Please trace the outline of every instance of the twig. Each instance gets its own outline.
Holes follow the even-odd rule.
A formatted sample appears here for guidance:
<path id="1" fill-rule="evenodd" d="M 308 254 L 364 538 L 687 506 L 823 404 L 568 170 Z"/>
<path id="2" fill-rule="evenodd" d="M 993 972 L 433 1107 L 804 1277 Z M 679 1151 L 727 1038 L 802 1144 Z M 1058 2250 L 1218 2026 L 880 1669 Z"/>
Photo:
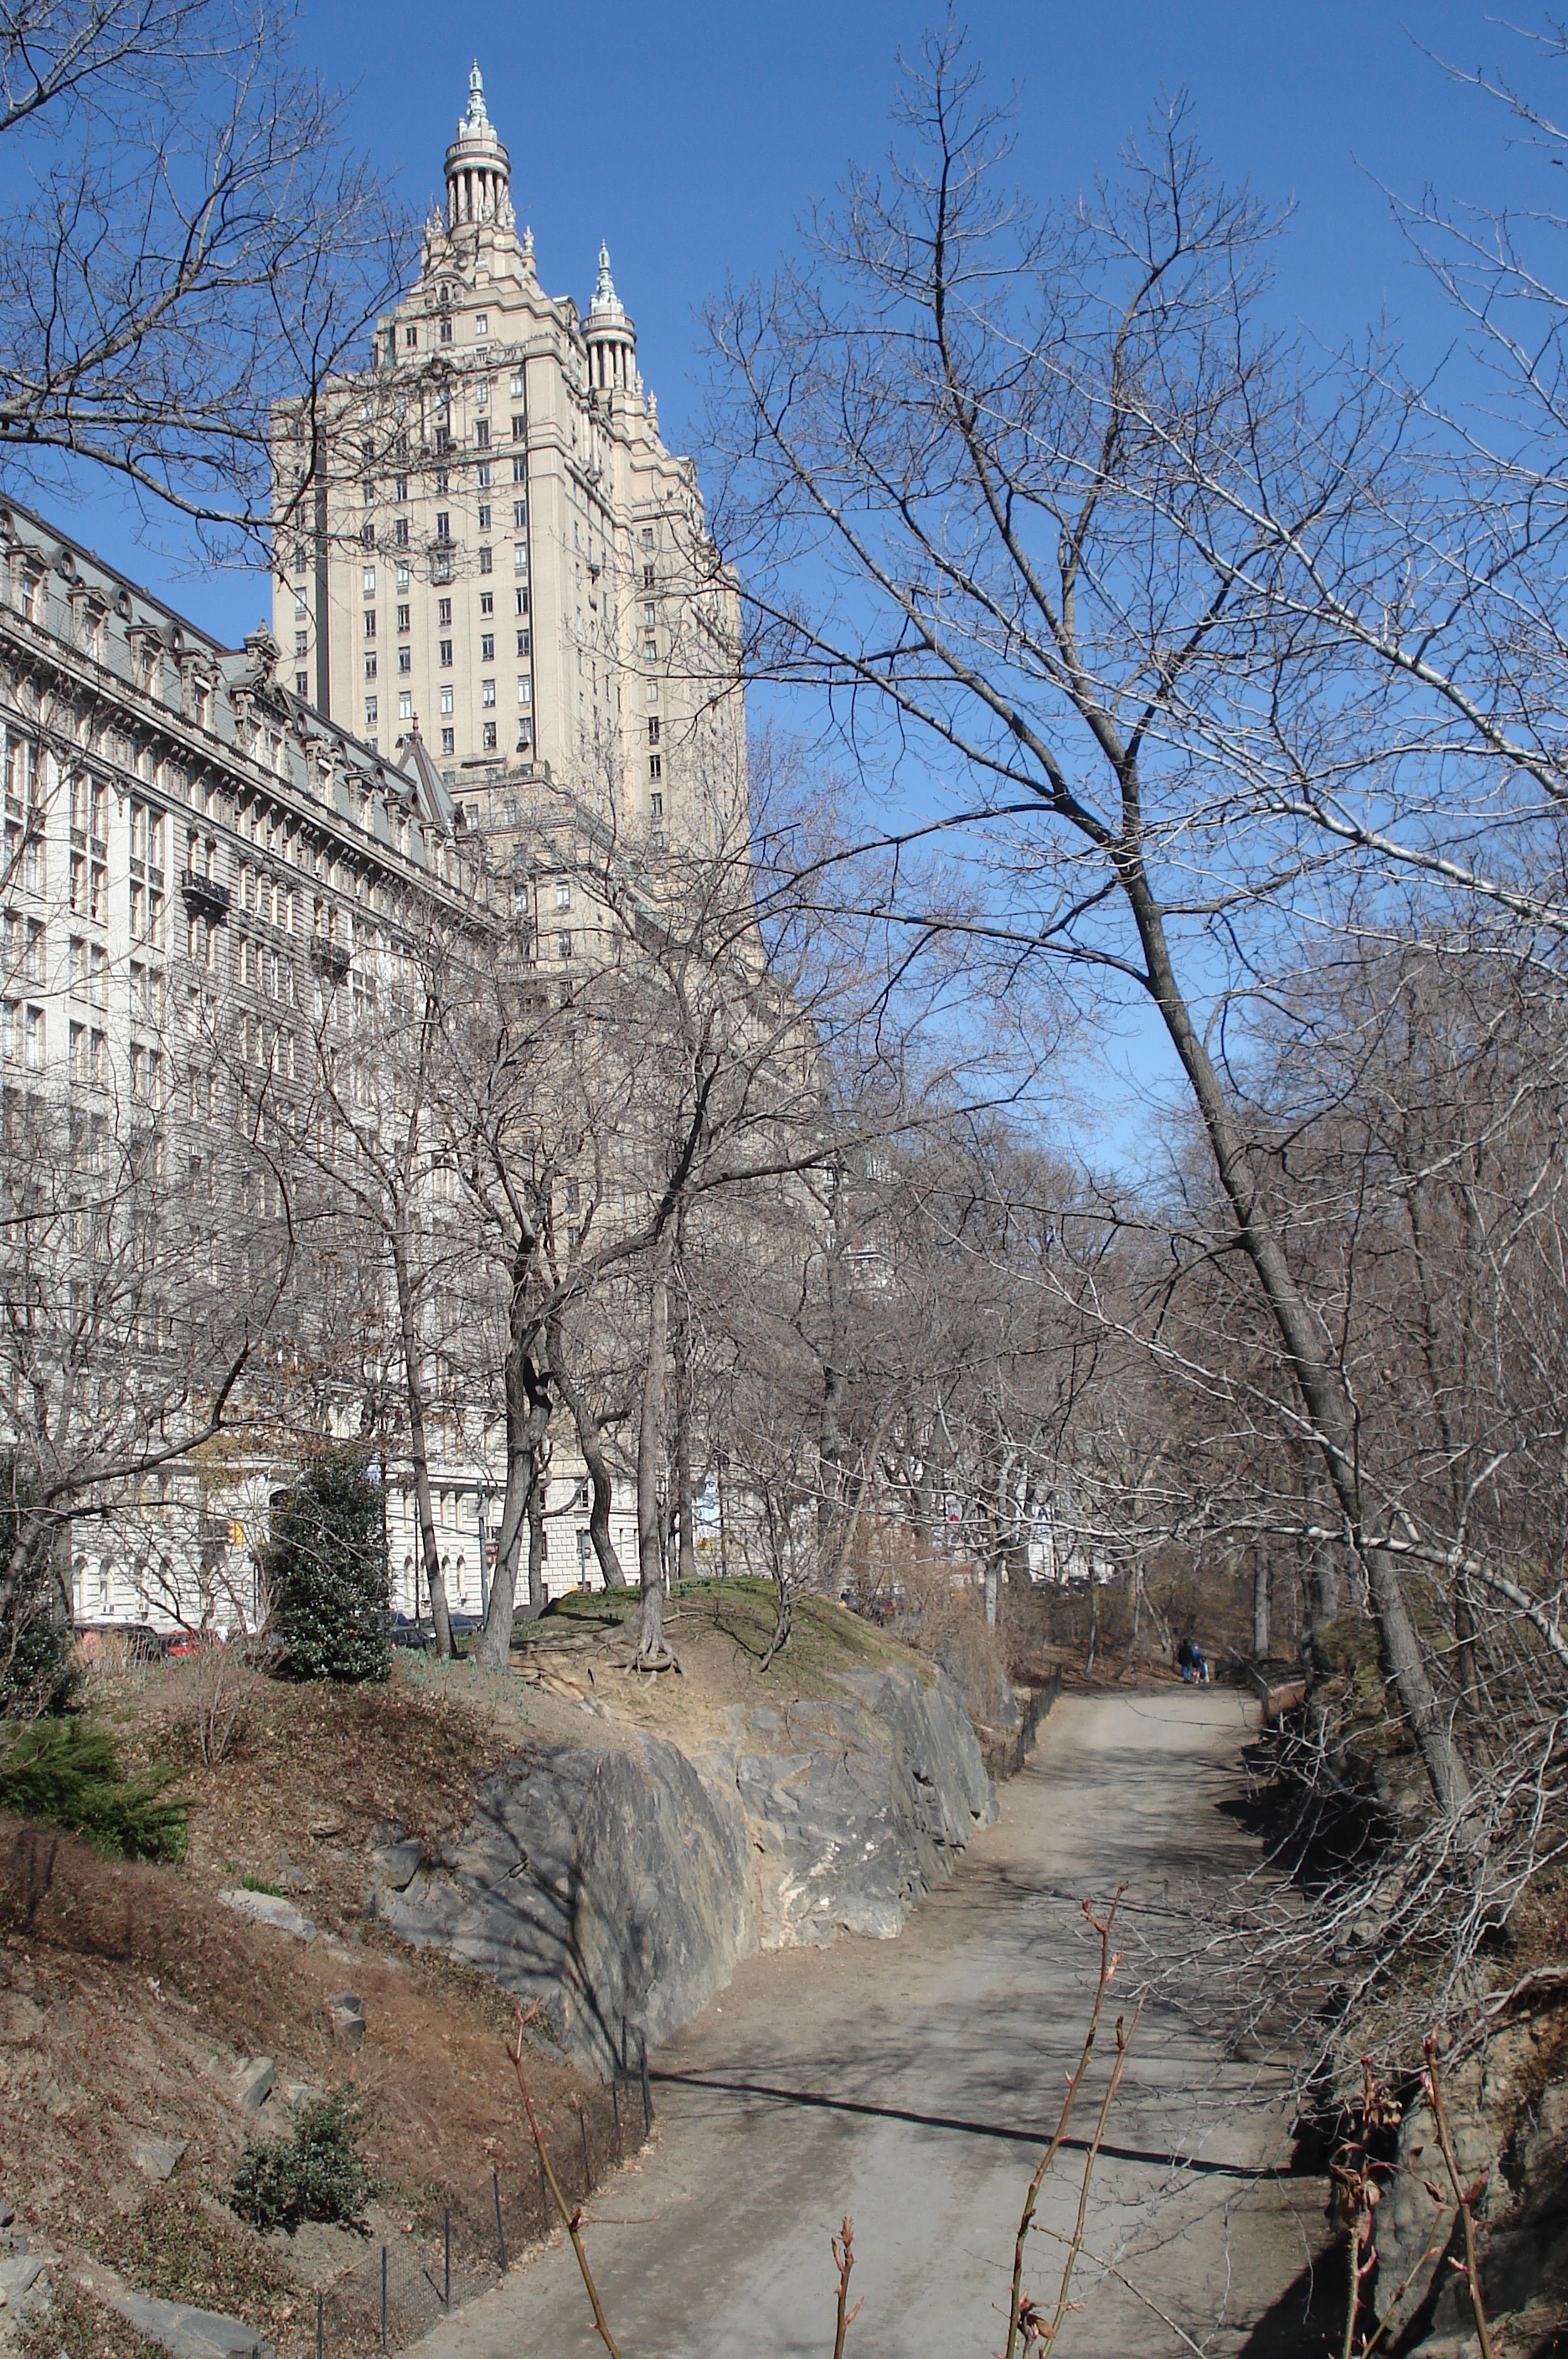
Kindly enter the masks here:
<path id="1" fill-rule="evenodd" d="M 852 2217 L 844 2215 L 840 2236 L 829 2239 L 838 2275 L 835 2340 L 833 2349 L 833 2359 L 843 2359 L 847 2328 L 858 2315 L 864 2298 L 849 2311 L 846 2307 L 850 2276 L 854 2266 Z"/>
<path id="2" fill-rule="evenodd" d="M 541 2132 L 526 2083 L 522 2060 L 525 2028 L 538 2010 L 537 2003 L 525 2013 L 520 2007 L 516 2008 L 517 2043 L 513 2057 L 516 2075 L 544 2177 L 570 2237 L 593 2310 L 596 2330 L 612 2359 L 621 2358 L 604 2314 L 580 2233 L 581 2207 L 569 2209 L 549 2159 Z"/>

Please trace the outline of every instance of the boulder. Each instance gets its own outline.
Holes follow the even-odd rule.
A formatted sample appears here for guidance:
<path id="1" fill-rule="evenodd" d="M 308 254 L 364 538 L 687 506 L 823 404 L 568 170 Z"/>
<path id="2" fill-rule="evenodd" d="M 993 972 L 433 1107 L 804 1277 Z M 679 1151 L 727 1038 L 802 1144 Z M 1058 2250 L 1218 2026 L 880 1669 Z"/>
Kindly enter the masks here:
<path id="1" fill-rule="evenodd" d="M 417 1839 L 407 1839 L 390 1843 L 376 1850 L 372 1855 L 373 1871 L 377 1885 L 392 1891 L 404 1891 L 424 1862 L 425 1851 L 422 1842 Z"/>
<path id="2" fill-rule="evenodd" d="M 46 2266 L 39 2256 L 23 2254 L 0 2257 L 0 2309 L 22 2309 Z"/>
<path id="3" fill-rule="evenodd" d="M 241 2064 L 232 2076 L 230 2085 L 233 2101 L 244 2110 L 255 2113 L 260 2110 L 274 2086 L 275 2068 L 272 2059 L 250 2059 Z"/>
<path id="4" fill-rule="evenodd" d="M 103 2298 L 147 2339 L 158 2343 L 179 2359 L 272 2359 L 274 2347 L 256 2329 L 237 2319 L 134 2293 L 128 2290 L 100 2288 Z"/>
<path id="5" fill-rule="evenodd" d="M 241 1888 L 221 1891 L 217 1897 L 223 1905 L 257 1921 L 285 1931 L 308 1944 L 315 1940 L 318 1928 L 289 1901 L 281 1897 Z"/>
<path id="6" fill-rule="evenodd" d="M 147 2177 L 158 2182 L 168 2181 L 186 2150 L 188 2142 L 183 2140 L 172 2142 L 144 2136 L 132 2146 L 132 2159 L 136 2168 Z"/>

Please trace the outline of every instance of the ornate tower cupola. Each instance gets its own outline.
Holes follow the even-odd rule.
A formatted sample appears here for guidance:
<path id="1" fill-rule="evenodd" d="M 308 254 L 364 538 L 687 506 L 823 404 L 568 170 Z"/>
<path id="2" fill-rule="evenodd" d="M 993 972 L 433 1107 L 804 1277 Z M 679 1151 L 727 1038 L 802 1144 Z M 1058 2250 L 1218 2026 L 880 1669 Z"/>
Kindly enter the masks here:
<path id="1" fill-rule="evenodd" d="M 583 332 L 589 353 L 591 387 L 601 390 L 619 390 L 630 394 L 637 388 L 635 364 L 635 328 L 615 291 L 607 244 L 602 243 L 599 250 L 597 284 Z"/>
<path id="2" fill-rule="evenodd" d="M 481 71 L 475 60 L 470 75 L 468 105 L 455 138 L 446 152 L 445 168 L 448 194 L 448 228 L 452 231 L 487 222 L 502 227 L 516 226 L 509 194 L 509 158 L 486 114 Z"/>

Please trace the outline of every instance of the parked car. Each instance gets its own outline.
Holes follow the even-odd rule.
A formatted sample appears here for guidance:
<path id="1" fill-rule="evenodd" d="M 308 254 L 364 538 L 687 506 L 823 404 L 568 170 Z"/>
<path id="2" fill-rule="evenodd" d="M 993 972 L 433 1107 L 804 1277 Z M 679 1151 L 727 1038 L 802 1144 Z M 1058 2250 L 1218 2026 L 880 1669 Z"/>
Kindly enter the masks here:
<path id="1" fill-rule="evenodd" d="M 389 1642 L 393 1647 L 413 1650 L 423 1650 L 431 1644 L 432 1635 L 416 1618 L 401 1614 L 390 1616 L 388 1630 Z"/>

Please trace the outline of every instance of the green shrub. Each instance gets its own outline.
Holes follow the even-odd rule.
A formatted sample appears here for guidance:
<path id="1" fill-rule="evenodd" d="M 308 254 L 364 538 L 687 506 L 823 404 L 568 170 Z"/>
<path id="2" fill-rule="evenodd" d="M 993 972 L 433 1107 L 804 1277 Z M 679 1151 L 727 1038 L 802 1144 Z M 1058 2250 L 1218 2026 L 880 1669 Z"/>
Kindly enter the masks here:
<path id="1" fill-rule="evenodd" d="M 245 1890 L 271 1897 L 284 1897 L 282 1886 L 253 1873 L 245 1873 L 241 1879 L 241 1887 Z"/>
<path id="2" fill-rule="evenodd" d="M 352 2093 L 344 2090 L 305 2107 L 291 2139 L 247 2146 L 230 2190 L 230 2208 L 263 2233 L 278 2226 L 291 2232 L 303 2221 L 313 2221 L 362 2225 L 364 2207 L 372 2190 L 372 2181 L 354 2142 L 354 2103 Z"/>
<path id="3" fill-rule="evenodd" d="M 0 1615 L 0 1718 L 27 1719 L 63 1709 L 76 1679 L 71 1658 L 71 1631 L 62 1614 L 52 1547 L 47 1541 L 29 1557 L 17 1587 Z M 30 1499 L 27 1478 L 14 1452 L 0 1454 L 0 1568 L 9 1564 Z"/>
<path id="4" fill-rule="evenodd" d="M 102 1726 L 82 1717 L 41 1720 L 16 1731 L 0 1748 L 0 1808 L 54 1822 L 82 1835 L 104 1856 L 181 1860 L 188 1843 L 188 1803 L 164 1797 L 173 1771 L 160 1768 L 140 1781 L 125 1777 L 111 1737 Z"/>
<path id="5" fill-rule="evenodd" d="M 274 1501 L 266 1567 L 274 1599 L 274 1625 L 286 1648 L 280 1668 L 289 1678 L 351 1681 L 387 1679 L 390 1669 L 388 1572 L 381 1493 L 359 1451 L 331 1448 L 311 1457 L 296 1485 Z"/>

